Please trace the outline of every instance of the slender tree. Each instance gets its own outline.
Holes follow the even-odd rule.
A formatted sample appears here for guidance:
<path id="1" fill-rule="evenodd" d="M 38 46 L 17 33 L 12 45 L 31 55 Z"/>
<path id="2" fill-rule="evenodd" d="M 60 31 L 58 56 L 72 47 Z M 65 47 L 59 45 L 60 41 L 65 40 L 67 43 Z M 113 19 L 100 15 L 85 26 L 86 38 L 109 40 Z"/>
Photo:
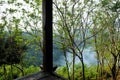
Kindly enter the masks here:
<path id="1" fill-rule="evenodd" d="M 63 38 L 58 42 L 60 43 L 64 42 L 63 44 L 66 46 L 68 46 L 68 52 L 71 53 L 72 53 L 72 78 L 73 80 L 76 78 L 74 77 L 75 71 L 75 58 L 78 57 L 82 65 L 82 79 L 85 80 L 85 70 L 83 56 L 83 52 L 86 45 L 86 41 L 92 37 L 93 36 L 88 36 L 87 33 L 88 32 L 91 25 L 90 21 L 89 23 L 90 15 L 94 9 L 95 4 L 94 6 L 92 3 L 92 1 L 86 1 L 84 2 L 78 0 L 72 1 L 74 0 L 69 0 L 59 1 L 55 0 L 54 3 L 55 8 L 55 12 L 56 12 L 58 13 L 54 15 L 57 15 L 54 21 L 56 25 L 57 28 L 54 30 L 58 30 L 57 31 L 56 35 L 57 34 L 62 37 L 59 38 Z M 87 16 L 83 15 L 86 14 Z M 90 7 L 89 8 L 89 9 L 86 8 Z M 56 21 L 57 19 L 57 23 Z M 83 3 L 83 6 L 82 4 Z M 61 30 L 63 31 L 60 31 Z M 65 43 L 67 44 L 64 44 Z"/>

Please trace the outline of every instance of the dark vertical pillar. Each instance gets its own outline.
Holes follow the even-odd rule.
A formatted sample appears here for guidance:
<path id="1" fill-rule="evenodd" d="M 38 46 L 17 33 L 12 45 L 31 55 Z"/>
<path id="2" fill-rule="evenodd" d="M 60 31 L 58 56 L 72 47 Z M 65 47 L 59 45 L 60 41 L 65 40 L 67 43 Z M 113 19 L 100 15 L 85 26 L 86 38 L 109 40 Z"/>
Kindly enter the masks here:
<path id="1" fill-rule="evenodd" d="M 43 70 L 46 72 L 52 72 L 53 64 L 53 47 L 52 32 L 52 0 L 43 0 L 42 3 L 42 8 L 43 14 L 42 12 L 43 16 L 42 14 L 43 18 Z"/>

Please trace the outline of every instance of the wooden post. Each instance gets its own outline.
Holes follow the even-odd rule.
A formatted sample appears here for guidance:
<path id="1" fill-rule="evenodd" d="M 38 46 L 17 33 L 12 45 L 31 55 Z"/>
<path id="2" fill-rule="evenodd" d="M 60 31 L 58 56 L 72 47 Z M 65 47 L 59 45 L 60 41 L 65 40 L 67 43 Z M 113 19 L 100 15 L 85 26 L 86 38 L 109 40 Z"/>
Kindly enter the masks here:
<path id="1" fill-rule="evenodd" d="M 43 71 L 48 72 L 52 72 L 53 70 L 53 45 L 52 32 L 53 34 L 52 29 L 52 0 L 42 0 L 42 12 L 43 10 L 42 14 L 43 18 L 42 17 L 43 21 Z"/>

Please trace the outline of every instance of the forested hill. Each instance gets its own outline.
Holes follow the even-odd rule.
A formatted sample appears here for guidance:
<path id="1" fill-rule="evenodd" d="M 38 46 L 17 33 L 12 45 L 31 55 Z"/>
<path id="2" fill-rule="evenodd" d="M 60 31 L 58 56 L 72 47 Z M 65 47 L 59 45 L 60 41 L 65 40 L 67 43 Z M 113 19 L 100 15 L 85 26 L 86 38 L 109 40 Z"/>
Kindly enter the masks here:
<path id="1" fill-rule="evenodd" d="M 38 66 L 42 64 L 42 59 L 43 55 L 41 50 L 39 48 L 38 44 L 36 44 L 36 41 L 35 43 L 33 39 L 35 39 L 33 37 L 35 36 L 32 36 L 26 32 L 23 32 L 23 37 L 26 38 L 27 38 L 27 40 L 31 42 L 28 47 L 27 51 L 25 52 L 25 56 L 24 60 L 27 65 L 34 65 Z M 59 48 L 59 45 L 55 44 L 53 44 L 53 61 L 54 65 L 60 66 L 65 65 L 65 59 L 64 55 L 63 50 Z M 84 60 L 85 64 L 89 65 L 96 64 L 95 53 L 92 49 L 93 48 L 89 46 L 85 48 L 84 53 Z M 72 59 L 72 56 L 69 52 L 67 54 L 68 58 L 69 63 Z M 79 61 L 79 59 L 77 59 L 76 62 L 77 64 Z M 59 41 L 59 38 L 54 39 L 57 40 Z M 33 41 L 32 41 L 30 40 L 33 40 Z"/>
<path id="2" fill-rule="evenodd" d="M 38 66 L 42 64 L 42 59 L 43 55 L 41 49 L 40 50 L 38 44 L 35 44 L 37 43 L 33 41 L 35 40 L 32 41 L 30 40 L 34 39 L 33 37 L 35 36 L 32 36 L 26 32 L 23 32 L 23 36 L 25 39 L 26 37 L 28 41 L 31 41 L 30 43 L 29 44 L 27 49 L 25 53 L 25 58 L 24 59 L 25 63 L 27 63 L 29 65 L 34 65 Z M 62 50 L 61 50 L 57 47 L 58 46 L 54 44 L 53 47 L 54 45 L 53 50 L 53 59 L 54 63 L 53 61 L 54 65 L 61 66 L 59 65 L 64 65 L 65 63 L 64 62 L 64 58 Z"/>

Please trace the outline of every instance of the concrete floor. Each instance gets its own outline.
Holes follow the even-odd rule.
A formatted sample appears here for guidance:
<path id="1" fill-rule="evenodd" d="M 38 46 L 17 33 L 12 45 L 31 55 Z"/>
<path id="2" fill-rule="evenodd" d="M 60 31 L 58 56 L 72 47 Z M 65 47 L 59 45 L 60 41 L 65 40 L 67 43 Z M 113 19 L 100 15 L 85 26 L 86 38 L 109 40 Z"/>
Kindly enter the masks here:
<path id="1" fill-rule="evenodd" d="M 26 76 L 19 78 L 13 80 L 68 80 L 64 78 L 57 74 L 53 72 L 54 73 L 49 73 L 41 71 L 41 72 L 36 73 Z"/>

